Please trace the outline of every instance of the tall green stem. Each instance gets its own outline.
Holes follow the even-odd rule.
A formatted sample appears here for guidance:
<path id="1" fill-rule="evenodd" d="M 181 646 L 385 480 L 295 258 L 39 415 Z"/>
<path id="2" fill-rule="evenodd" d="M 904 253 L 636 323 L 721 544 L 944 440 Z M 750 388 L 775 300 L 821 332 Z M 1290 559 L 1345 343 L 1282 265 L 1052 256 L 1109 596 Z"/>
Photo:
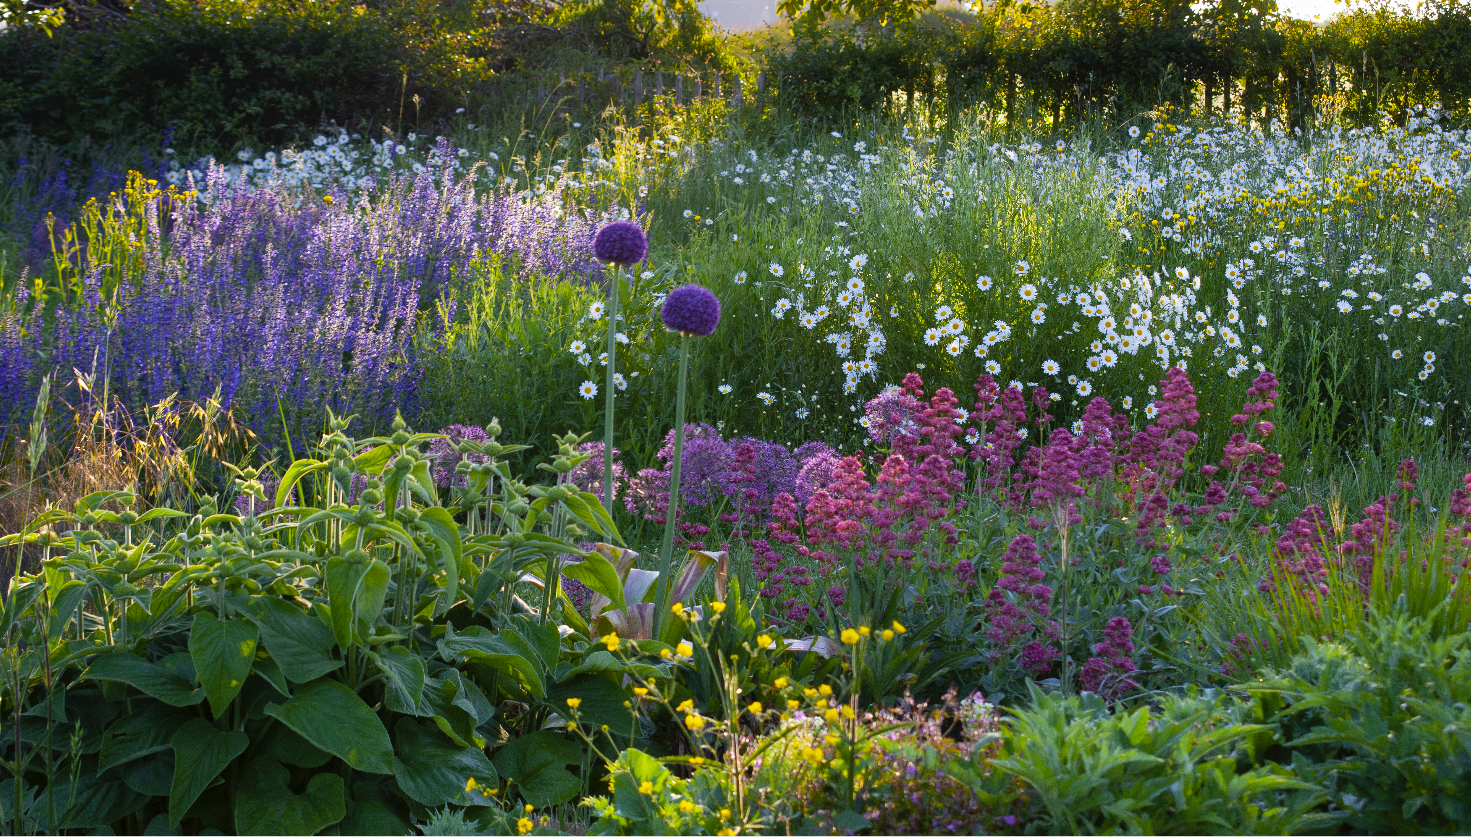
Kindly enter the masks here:
<path id="1" fill-rule="evenodd" d="M 610 302 L 608 314 L 607 343 L 607 362 L 605 378 L 605 415 L 603 499 L 605 508 L 611 513 L 613 508 L 613 472 L 615 373 L 616 341 L 621 279 L 619 269 L 615 266 L 610 273 Z"/>
<path id="2" fill-rule="evenodd" d="M 667 598 L 672 565 L 674 534 L 680 494 L 680 478 L 685 421 L 687 376 L 690 337 L 682 334 L 680 344 L 680 360 L 678 373 L 675 424 L 675 442 L 672 459 L 669 494 L 664 536 L 660 554 L 660 572 L 657 584 L 655 623 L 655 637 L 659 636 L 669 604 Z"/>

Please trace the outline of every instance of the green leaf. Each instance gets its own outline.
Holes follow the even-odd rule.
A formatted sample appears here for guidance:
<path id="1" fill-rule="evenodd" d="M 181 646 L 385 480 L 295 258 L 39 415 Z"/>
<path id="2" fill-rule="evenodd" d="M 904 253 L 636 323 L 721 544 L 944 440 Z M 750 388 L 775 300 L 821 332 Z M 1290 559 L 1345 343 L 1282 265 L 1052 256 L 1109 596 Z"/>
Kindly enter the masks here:
<path id="1" fill-rule="evenodd" d="M 156 704 L 147 705 L 111 724 L 104 732 L 98 756 L 97 773 L 101 774 L 112 768 L 149 755 L 171 749 L 173 736 L 178 729 L 193 716 L 177 709 Z"/>
<path id="2" fill-rule="evenodd" d="M 333 631 L 318 617 L 289 601 L 272 597 L 253 597 L 240 609 L 259 626 L 261 642 L 288 680 L 295 683 L 309 682 L 342 666 L 344 662 L 332 658 L 331 653 L 334 643 Z"/>
<path id="3" fill-rule="evenodd" d="M 621 610 L 626 607 L 622 581 L 616 568 L 603 556 L 595 552 L 589 552 L 581 562 L 568 564 L 562 568 L 562 573 L 565 577 L 576 579 L 595 593 L 601 594 L 612 602 L 614 609 Z"/>
<path id="4" fill-rule="evenodd" d="M 303 459 L 292 463 L 283 476 L 277 488 L 274 500 L 273 507 L 280 507 L 285 505 L 293 487 L 300 480 L 308 474 L 327 467 L 330 463 L 323 461 Z"/>
<path id="5" fill-rule="evenodd" d="M 340 824 L 340 833 L 344 835 L 409 835 L 415 833 L 400 814 L 401 803 L 396 795 L 392 796 L 384 790 L 379 782 L 369 781 L 354 781 L 352 791 L 352 804 L 347 815 Z"/>
<path id="6" fill-rule="evenodd" d="M 244 770 L 236 795 L 234 818 L 237 833 L 243 835 L 313 835 L 342 820 L 346 813 L 343 777 L 333 773 L 318 773 L 310 779 L 303 794 L 294 794 L 289 787 L 290 773 L 286 767 L 270 759 L 258 758 L 251 761 Z"/>
<path id="7" fill-rule="evenodd" d="M 465 787 L 468 779 L 474 777 L 479 783 L 492 787 L 498 782 L 498 773 L 480 748 L 456 745 L 434 728 L 408 718 L 401 718 L 395 726 L 396 755 L 394 759 L 394 774 L 402 791 L 420 804 L 431 807 L 449 804 L 461 806 L 479 806 L 491 804 L 489 798 L 482 794 L 467 793 Z"/>
<path id="8" fill-rule="evenodd" d="M 202 689 L 195 688 L 191 682 L 178 674 L 128 653 L 120 652 L 98 657 L 83 674 L 81 679 L 88 679 L 121 682 L 169 705 L 179 707 L 198 705 L 206 696 Z"/>
<path id="9" fill-rule="evenodd" d="M 319 748 L 341 758 L 354 768 L 365 772 L 386 774 L 392 772 L 392 750 L 387 731 L 380 719 L 352 689 L 337 681 L 322 679 L 300 686 L 294 696 L 284 704 L 272 704 L 265 709 L 265 713 L 281 721 Z"/>
<path id="10" fill-rule="evenodd" d="M 282 724 L 274 724 L 257 753 L 261 756 L 290 765 L 311 769 L 319 768 L 328 762 L 333 756 L 307 741 L 293 730 Z"/>
<path id="11" fill-rule="evenodd" d="M 354 647 L 353 623 L 355 618 L 355 603 L 362 589 L 370 564 L 349 562 L 340 556 L 329 558 L 325 574 L 331 610 L 333 634 L 339 647 L 346 653 Z"/>
<path id="12" fill-rule="evenodd" d="M 435 678 L 426 679 L 423 695 L 414 714 L 432 720 L 443 733 L 457 744 L 464 746 L 483 746 L 483 741 L 478 739 L 475 732 L 479 724 L 477 715 L 458 701 L 460 688 L 458 679 Z M 450 668 L 449 672 L 459 673 Z"/>
<path id="13" fill-rule="evenodd" d="M 385 678 L 385 690 L 384 705 L 391 710 L 403 714 L 415 715 L 424 691 L 426 672 L 424 660 L 401 646 L 370 654 L 375 664 Z"/>
<path id="14" fill-rule="evenodd" d="M 220 717 L 243 686 L 251 670 L 259 635 L 258 628 L 249 621 L 236 619 L 221 621 L 213 613 L 201 612 L 196 615 L 188 642 L 189 651 L 199 680 L 205 691 L 215 718 Z"/>
<path id="15" fill-rule="evenodd" d="M 151 756 L 130 765 L 126 770 L 122 771 L 124 784 L 136 792 L 153 797 L 167 797 L 171 795 L 175 770 L 175 757 L 173 751 L 169 751 Z"/>
<path id="16" fill-rule="evenodd" d="M 565 765 L 581 764 L 582 752 L 579 746 L 559 735 L 546 730 L 539 730 L 512 740 L 496 752 L 491 760 L 501 775 L 515 782 L 527 803 L 539 808 L 570 801 L 581 789 L 580 780 L 564 768 Z"/>
<path id="17" fill-rule="evenodd" d="M 572 715 L 566 703 L 566 698 L 578 698 L 581 702 L 577 712 L 581 722 L 596 728 L 607 725 L 613 733 L 627 733 L 631 727 L 631 710 L 624 704 L 631 700 L 631 694 L 621 686 L 605 677 L 594 674 L 580 674 L 548 688 L 546 703 L 556 712 L 571 721 Z"/>
<path id="18" fill-rule="evenodd" d="M 169 799 L 169 818 L 171 827 L 176 828 L 194 802 L 232 760 L 244 752 L 250 742 L 247 734 L 239 731 L 221 731 L 202 718 L 196 718 L 183 725 L 173 736 L 172 743 L 175 753 L 175 767 L 173 784 Z"/>
<path id="19" fill-rule="evenodd" d="M 447 510 L 437 506 L 421 509 L 419 523 L 439 545 L 443 555 L 446 574 L 446 586 L 438 611 L 443 613 L 456 601 L 458 594 L 460 560 L 463 548 L 459 527 Z"/>
<path id="20" fill-rule="evenodd" d="M 511 676 L 538 699 L 544 697 L 546 689 L 537 651 L 521 637 L 511 631 L 493 632 L 481 626 L 471 626 L 462 634 L 456 634 L 447 623 L 445 636 L 437 643 L 441 655 L 447 662 L 454 662 L 460 655 L 473 662 L 487 665 Z"/>

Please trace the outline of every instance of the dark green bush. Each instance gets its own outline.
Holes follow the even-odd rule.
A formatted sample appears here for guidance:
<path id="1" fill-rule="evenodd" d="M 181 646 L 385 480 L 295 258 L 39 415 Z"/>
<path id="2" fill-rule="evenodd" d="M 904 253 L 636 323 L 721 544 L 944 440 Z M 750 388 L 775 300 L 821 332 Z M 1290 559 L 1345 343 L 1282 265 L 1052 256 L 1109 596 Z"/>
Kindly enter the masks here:
<path id="1" fill-rule="evenodd" d="M 159 136 L 170 129 L 180 151 L 210 152 L 253 143 L 275 144 L 297 139 L 330 118 L 342 123 L 397 124 L 401 102 L 405 130 L 454 108 L 461 83 L 475 74 L 478 64 L 461 49 L 465 33 L 453 31 L 437 0 L 386 0 L 363 6 L 340 0 L 305 3 L 142 0 L 126 18 L 92 24 L 60 26 L 49 36 L 35 27 L 0 36 L 0 131 L 13 132 L 26 125 L 34 135 L 67 146 L 88 137 Z"/>

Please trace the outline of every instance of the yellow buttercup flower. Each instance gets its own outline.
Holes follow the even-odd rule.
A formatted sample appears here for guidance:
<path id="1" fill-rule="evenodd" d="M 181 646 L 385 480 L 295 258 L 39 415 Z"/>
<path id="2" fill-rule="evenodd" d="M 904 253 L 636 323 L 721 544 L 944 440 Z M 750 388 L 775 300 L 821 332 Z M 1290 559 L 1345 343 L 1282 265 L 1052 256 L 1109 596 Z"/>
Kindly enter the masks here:
<path id="1" fill-rule="evenodd" d="M 894 631 L 890 629 L 886 629 L 882 632 L 881 636 L 883 640 L 888 641 L 892 640 L 896 635 Z"/>
<path id="2" fill-rule="evenodd" d="M 794 711 L 800 707 L 800 701 L 794 699 L 790 699 L 786 702 L 789 710 L 793 710 Z"/>
<path id="3" fill-rule="evenodd" d="M 684 723 L 689 730 L 694 731 L 701 730 L 706 723 L 706 719 L 696 714 L 691 714 L 686 716 Z"/>
<path id="4" fill-rule="evenodd" d="M 775 642 L 769 635 L 763 634 L 757 637 L 757 643 L 760 648 L 764 649 L 769 647 Z"/>
<path id="5" fill-rule="evenodd" d="M 760 715 L 764 710 L 763 704 L 758 701 L 749 704 L 748 709 L 749 712 L 756 715 Z"/>
<path id="6" fill-rule="evenodd" d="M 467 781 L 465 787 L 465 792 L 471 792 L 475 790 L 477 786 L 476 778 L 470 777 Z"/>
<path id="7" fill-rule="evenodd" d="M 691 801 L 686 799 L 687 800 L 681 800 L 678 805 L 679 811 L 684 814 L 689 814 L 695 812 L 696 806 Z"/>
<path id="8" fill-rule="evenodd" d="M 726 604 L 723 602 L 718 601 L 710 603 L 711 609 L 717 614 L 723 613 L 726 608 Z"/>
<path id="9" fill-rule="evenodd" d="M 773 687 L 777 689 L 783 689 L 787 687 L 789 681 L 784 677 L 778 677 L 773 683 Z"/>
<path id="10" fill-rule="evenodd" d="M 822 684 L 817 688 L 817 693 L 824 697 L 831 696 L 833 692 L 832 688 L 826 684 Z"/>
<path id="11" fill-rule="evenodd" d="M 693 646 L 687 642 L 682 642 L 677 645 L 676 650 L 677 655 L 681 657 L 688 657 L 693 655 Z"/>
<path id="12" fill-rule="evenodd" d="M 906 632 L 906 628 L 900 623 L 897 620 L 892 623 L 892 628 L 896 634 L 902 634 Z"/>
<path id="13" fill-rule="evenodd" d="M 611 633 L 601 638 L 601 641 L 606 647 L 609 652 L 615 652 L 619 650 L 620 644 L 620 639 L 616 633 Z"/>
<path id="14" fill-rule="evenodd" d="M 677 616 L 683 617 L 685 613 L 685 609 L 682 603 L 676 601 L 671 608 L 671 611 Z"/>
<path id="15" fill-rule="evenodd" d="M 523 817 L 517 820 L 517 828 L 519 834 L 525 834 L 532 830 L 534 823 L 528 818 Z"/>
<path id="16" fill-rule="evenodd" d="M 693 699 L 687 699 L 681 703 L 676 707 L 677 711 L 684 712 L 689 712 L 693 711 Z"/>
<path id="17" fill-rule="evenodd" d="M 830 723 L 836 723 L 839 717 L 838 710 L 830 708 L 823 713 L 824 718 Z"/>
<path id="18" fill-rule="evenodd" d="M 573 697 L 566 700 L 568 707 L 575 709 L 579 708 L 581 703 L 581 698 Z"/>
<path id="19" fill-rule="evenodd" d="M 860 639 L 858 632 L 851 628 L 846 628 L 841 632 L 840 637 L 841 641 L 845 644 L 852 645 L 856 644 Z"/>
<path id="20" fill-rule="evenodd" d="M 638 789 L 640 794 L 647 795 L 652 795 L 653 793 L 654 787 L 652 782 L 646 780 L 640 784 Z"/>
<path id="21" fill-rule="evenodd" d="M 863 637 L 867 637 L 871 634 L 871 629 L 867 626 L 860 626 L 858 629 L 858 633 Z"/>
<path id="22" fill-rule="evenodd" d="M 643 687 L 635 687 L 633 690 L 636 695 L 642 697 L 647 695 L 650 689 Z"/>

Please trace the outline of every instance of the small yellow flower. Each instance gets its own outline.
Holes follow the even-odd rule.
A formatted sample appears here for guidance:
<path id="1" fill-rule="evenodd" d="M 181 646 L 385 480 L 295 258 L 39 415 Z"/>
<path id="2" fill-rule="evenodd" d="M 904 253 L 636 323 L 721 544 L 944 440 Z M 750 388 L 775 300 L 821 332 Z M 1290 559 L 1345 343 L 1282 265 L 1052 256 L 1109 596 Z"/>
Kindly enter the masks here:
<path id="1" fill-rule="evenodd" d="M 730 818 L 731 814 L 731 810 L 724 808 L 719 811 L 719 816 L 722 820 Z"/>
<path id="2" fill-rule="evenodd" d="M 643 687 L 635 687 L 633 690 L 635 694 L 640 697 L 646 696 L 650 689 Z"/>
<path id="3" fill-rule="evenodd" d="M 726 604 L 723 602 L 717 601 L 710 604 L 711 609 L 717 614 L 723 613 L 726 608 Z"/>
<path id="4" fill-rule="evenodd" d="M 794 711 L 800 707 L 800 701 L 793 699 L 788 699 L 786 702 L 788 709 Z"/>
<path id="5" fill-rule="evenodd" d="M 817 747 L 804 748 L 803 757 L 810 763 L 815 765 L 821 762 L 823 758 L 823 751 Z"/>
<path id="6" fill-rule="evenodd" d="M 611 633 L 601 638 L 601 640 L 609 652 L 615 652 L 619 650 L 620 644 L 620 639 L 616 633 Z"/>
<path id="7" fill-rule="evenodd" d="M 684 723 L 689 730 L 694 731 L 701 730 L 706 723 L 706 719 L 696 714 L 691 714 L 686 716 Z"/>
<path id="8" fill-rule="evenodd" d="M 906 628 L 896 620 L 892 624 L 892 629 L 898 634 L 902 634 L 906 632 Z"/>
<path id="9" fill-rule="evenodd" d="M 852 719 L 856 716 L 851 706 L 845 704 L 841 708 L 841 714 L 844 719 Z"/>
<path id="10" fill-rule="evenodd" d="M 524 807 L 525 812 L 530 813 L 534 811 L 534 807 L 530 804 L 526 804 Z"/>
<path id="11" fill-rule="evenodd" d="M 660 657 L 667 660 L 672 659 L 674 655 L 672 651 L 668 647 L 660 650 Z"/>
<path id="12" fill-rule="evenodd" d="M 763 713 L 764 709 L 763 705 L 758 701 L 750 703 L 747 710 L 754 715 L 759 715 Z"/>
<path id="13" fill-rule="evenodd" d="M 819 693 L 818 689 L 808 688 L 804 688 L 804 695 L 809 698 L 816 697 Z"/>
<path id="14" fill-rule="evenodd" d="M 841 632 L 840 637 L 841 641 L 845 644 L 852 645 L 856 644 L 859 640 L 859 636 L 858 632 L 851 628 L 846 628 Z"/>
<path id="15" fill-rule="evenodd" d="M 837 735 L 827 734 L 824 737 L 825 742 L 830 746 L 836 746 L 841 739 Z"/>
<path id="16" fill-rule="evenodd" d="M 871 629 L 867 626 L 860 626 L 858 629 L 858 633 L 863 637 L 867 637 L 871 634 Z"/>
<path id="17" fill-rule="evenodd" d="M 825 719 L 830 723 L 837 723 L 839 716 L 838 710 L 830 708 L 823 713 Z"/>
<path id="18" fill-rule="evenodd" d="M 680 812 L 684 814 L 690 814 L 695 811 L 696 807 L 691 801 L 686 799 L 680 801 L 678 807 Z"/>
<path id="19" fill-rule="evenodd" d="M 465 792 L 471 792 L 475 790 L 477 786 L 476 780 L 472 775 L 467 781 L 465 787 Z"/>
<path id="20" fill-rule="evenodd" d="M 690 657 L 693 653 L 693 648 L 691 644 L 687 642 L 680 642 L 676 648 L 676 655 L 682 657 Z"/>
<path id="21" fill-rule="evenodd" d="M 789 681 L 784 677 L 778 677 L 773 683 L 773 687 L 777 689 L 783 689 L 787 687 Z"/>
<path id="22" fill-rule="evenodd" d="M 763 634 L 757 637 L 757 643 L 760 648 L 764 649 L 770 647 L 774 641 L 769 635 Z"/>
<path id="23" fill-rule="evenodd" d="M 640 784 L 638 789 L 640 794 L 647 795 L 652 795 L 653 793 L 654 787 L 652 782 L 646 780 Z"/>
<path id="24" fill-rule="evenodd" d="M 581 702 L 580 698 L 573 697 L 567 699 L 566 702 L 569 708 L 576 709 L 580 707 Z"/>
<path id="25" fill-rule="evenodd" d="M 827 684 L 823 684 L 818 687 L 817 691 L 821 696 L 826 697 L 832 695 L 833 691 L 831 687 Z"/>
<path id="26" fill-rule="evenodd" d="M 697 756 L 689 758 L 688 763 L 696 766 L 702 765 L 705 761 L 704 757 Z"/>
<path id="27" fill-rule="evenodd" d="M 328 204 L 333 204 L 334 200 L 333 196 L 329 195 L 323 195 L 323 201 Z"/>
<path id="28" fill-rule="evenodd" d="M 671 611 L 677 616 L 683 617 L 685 613 L 685 609 L 682 603 L 676 601 L 671 608 Z"/>
<path id="29" fill-rule="evenodd" d="M 693 699 L 687 699 L 681 703 L 676 707 L 677 711 L 684 712 L 689 712 L 693 711 Z"/>
<path id="30" fill-rule="evenodd" d="M 717 837 L 734 837 L 738 833 L 729 827 L 720 829 L 716 833 Z"/>
<path id="31" fill-rule="evenodd" d="M 532 830 L 534 823 L 528 818 L 523 817 L 517 820 L 517 828 L 519 834 L 525 834 Z"/>
<path id="32" fill-rule="evenodd" d="M 883 640 L 888 641 L 892 640 L 896 635 L 894 631 L 890 629 L 886 629 L 882 632 L 881 636 Z"/>

